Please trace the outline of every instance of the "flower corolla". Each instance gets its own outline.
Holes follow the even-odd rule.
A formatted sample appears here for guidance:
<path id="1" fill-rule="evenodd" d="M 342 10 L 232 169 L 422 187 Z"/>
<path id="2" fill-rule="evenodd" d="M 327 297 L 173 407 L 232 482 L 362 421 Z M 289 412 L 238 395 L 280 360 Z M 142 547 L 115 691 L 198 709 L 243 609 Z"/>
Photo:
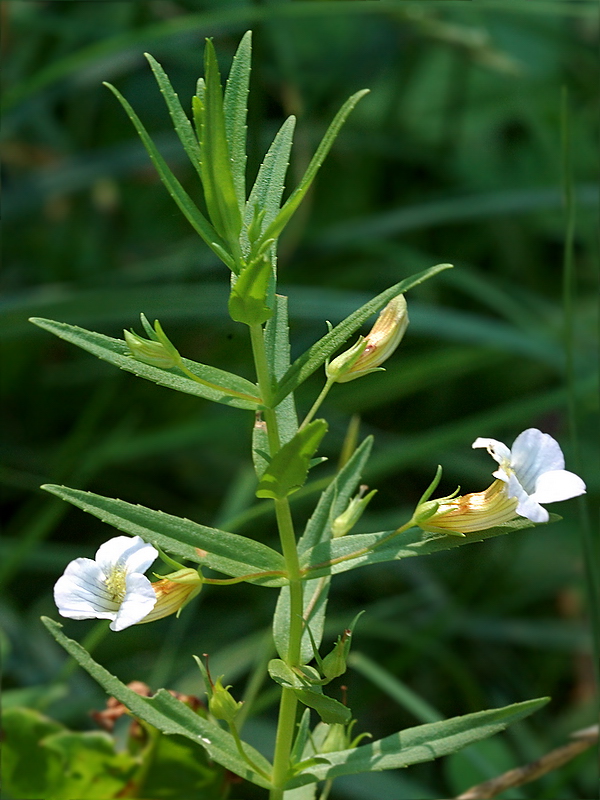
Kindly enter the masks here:
<path id="1" fill-rule="evenodd" d="M 565 463 L 563 454 L 559 445 L 551 436 L 535 428 L 529 428 L 518 435 L 510 450 L 503 442 L 490 438 L 477 438 L 473 444 L 472 448 L 486 448 L 499 465 L 493 475 L 505 484 L 507 496 L 517 500 L 516 513 L 536 523 L 548 522 L 549 514 L 540 504 L 562 501 L 585 493 L 586 489 L 584 481 L 577 475 L 564 469 Z"/>
<path id="2" fill-rule="evenodd" d="M 143 574 L 151 565 L 158 555 L 158 551 L 139 537 L 118 536 L 102 544 L 96 553 L 94 560 L 87 558 L 78 558 L 71 562 L 54 586 L 54 598 L 60 614 L 65 617 L 78 620 L 95 618 L 111 620 L 110 628 L 116 632 L 139 622 L 151 612 L 157 601 L 157 596 L 149 579 Z"/>

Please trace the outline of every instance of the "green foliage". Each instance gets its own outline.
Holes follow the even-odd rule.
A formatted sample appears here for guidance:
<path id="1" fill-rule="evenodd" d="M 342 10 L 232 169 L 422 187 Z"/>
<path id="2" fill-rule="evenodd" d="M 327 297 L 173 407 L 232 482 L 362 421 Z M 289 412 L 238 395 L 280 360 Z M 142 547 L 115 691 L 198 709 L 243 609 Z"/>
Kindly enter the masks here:
<path id="1" fill-rule="evenodd" d="M 3 711 L 2 722 L 4 736 L 3 749 L 3 790 L 10 796 L 26 799 L 43 797 L 48 800 L 104 800 L 117 794 L 134 776 L 138 768 L 138 760 L 130 753 L 116 751 L 114 742 L 108 734 L 97 732 L 76 733 L 68 730 L 62 725 L 31 709 L 15 707 Z"/>
<path id="2" fill-rule="evenodd" d="M 77 662 L 85 670 L 103 687 L 108 694 L 118 699 L 136 716 L 166 734 L 177 734 L 185 737 L 206 750 L 209 757 L 229 769 L 260 786 L 269 786 L 262 776 L 248 768 L 246 761 L 240 756 L 233 737 L 213 722 L 204 718 L 163 689 L 151 697 L 143 697 L 131 690 L 100 665 L 95 662 L 83 647 L 63 634 L 59 624 L 48 618 L 42 618 L 43 623 L 55 638 Z M 270 766 L 264 757 L 248 745 L 244 745 L 244 752 L 263 770 L 268 770 Z"/>
<path id="3" fill-rule="evenodd" d="M 314 780 L 330 779 L 340 775 L 405 767 L 423 761 L 427 761 L 458 750 L 479 739 L 501 731 L 508 725 L 534 712 L 547 703 L 550 698 L 539 698 L 501 708 L 489 710 L 406 729 L 400 733 L 362 746 L 353 750 L 334 753 L 323 753 L 319 760 L 323 762 L 307 768 L 302 775 L 293 781 L 291 785 L 302 785 L 309 776 Z"/>

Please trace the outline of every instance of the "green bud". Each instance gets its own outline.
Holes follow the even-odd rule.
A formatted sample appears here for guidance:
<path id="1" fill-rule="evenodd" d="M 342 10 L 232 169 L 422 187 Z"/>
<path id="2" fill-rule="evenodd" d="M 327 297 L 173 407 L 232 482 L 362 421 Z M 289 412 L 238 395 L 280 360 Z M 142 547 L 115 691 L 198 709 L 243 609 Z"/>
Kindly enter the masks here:
<path id="1" fill-rule="evenodd" d="M 369 486 L 361 485 L 357 495 L 351 499 L 345 511 L 333 520 L 331 529 L 333 538 L 337 538 L 345 535 L 351 530 L 361 517 L 366 507 L 378 490 L 373 490 L 365 496 Z"/>
<path id="2" fill-rule="evenodd" d="M 233 723 L 243 704 L 240 702 L 235 701 L 229 690 L 230 687 L 223 687 L 220 677 L 212 686 L 208 702 L 209 710 L 213 717 L 223 720 L 229 723 Z"/>
<path id="3" fill-rule="evenodd" d="M 321 746 L 318 752 L 323 754 L 335 752 L 347 749 L 348 744 L 345 725 L 341 723 L 333 723 L 329 725 L 329 729 Z"/>
<path id="4" fill-rule="evenodd" d="M 320 748 L 319 753 L 325 754 L 350 749 L 356 748 L 362 739 L 371 737 L 371 733 L 364 733 L 352 738 L 352 729 L 356 723 L 356 719 L 352 719 L 348 724 L 336 723 L 331 724 Z"/>
<path id="5" fill-rule="evenodd" d="M 150 338 L 145 339 L 132 331 L 124 330 L 124 338 L 132 357 L 143 363 L 163 369 L 168 369 L 176 367 L 180 364 L 181 360 L 180 354 L 164 333 L 157 319 L 154 324 L 154 330 L 150 325 L 145 315 L 141 314 L 142 324 Z"/>

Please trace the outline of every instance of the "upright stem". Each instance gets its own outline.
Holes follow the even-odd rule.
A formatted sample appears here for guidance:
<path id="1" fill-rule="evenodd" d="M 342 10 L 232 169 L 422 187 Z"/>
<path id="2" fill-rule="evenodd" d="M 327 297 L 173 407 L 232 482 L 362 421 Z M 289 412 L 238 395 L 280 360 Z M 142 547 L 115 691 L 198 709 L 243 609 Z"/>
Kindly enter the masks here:
<path id="1" fill-rule="evenodd" d="M 303 596 L 301 575 L 296 541 L 289 501 L 285 498 L 274 501 L 282 552 L 285 560 L 289 583 L 290 609 L 288 650 L 285 660 L 291 666 L 299 666 L 301 661 L 301 644 L 303 628 L 302 616 L 303 612 Z M 292 689 L 283 687 L 281 695 L 275 749 L 270 800 L 282 800 L 290 764 L 290 756 L 295 733 L 296 721 L 297 698 Z M 269 407 L 272 397 L 272 378 L 269 369 L 264 345 L 263 332 L 261 325 L 250 326 L 251 339 L 259 389 L 265 406 L 264 414 L 271 457 L 278 452 L 281 446 L 275 409 Z"/>

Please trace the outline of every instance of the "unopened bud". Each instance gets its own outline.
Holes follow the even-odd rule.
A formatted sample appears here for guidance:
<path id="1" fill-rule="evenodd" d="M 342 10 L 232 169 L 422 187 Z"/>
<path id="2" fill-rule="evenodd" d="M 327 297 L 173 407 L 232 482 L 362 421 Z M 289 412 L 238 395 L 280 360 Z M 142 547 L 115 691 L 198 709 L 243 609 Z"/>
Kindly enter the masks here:
<path id="1" fill-rule="evenodd" d="M 220 677 L 211 687 L 212 691 L 209 694 L 208 706 L 211 714 L 217 719 L 221 719 L 232 724 L 244 703 L 235 700 L 229 691 L 229 687 L 223 687 Z"/>
<path id="2" fill-rule="evenodd" d="M 319 753 L 331 753 L 347 749 L 347 743 L 346 726 L 342 723 L 333 723 L 329 725 L 329 729 L 319 749 Z"/>
<path id="3" fill-rule="evenodd" d="M 378 490 L 373 490 L 365 496 L 369 486 L 361 485 L 357 495 L 351 499 L 345 511 L 333 520 L 331 529 L 333 538 L 337 538 L 346 535 L 354 526 L 359 520 L 368 504 Z"/>
<path id="4" fill-rule="evenodd" d="M 362 739 L 371 737 L 371 733 L 364 733 L 352 738 L 352 730 L 357 721 L 354 718 L 351 722 L 345 725 L 342 723 L 334 723 L 329 725 L 329 729 L 318 752 L 321 753 L 331 753 L 343 750 L 352 749 L 356 748 Z"/>
<path id="5" fill-rule="evenodd" d="M 166 369 L 177 367 L 181 361 L 181 356 L 162 329 L 158 320 L 154 322 L 154 330 L 142 313 L 141 320 L 149 339 L 145 339 L 133 331 L 124 330 L 124 337 L 131 354 L 135 359 L 151 366 Z"/>
<path id="6" fill-rule="evenodd" d="M 366 337 L 360 337 L 357 343 L 351 348 L 334 359 L 326 368 L 326 373 L 328 378 L 337 382 L 347 382 L 380 369 L 380 365 L 390 357 L 401 341 L 408 325 L 407 305 L 403 294 L 399 294 L 389 302 L 381 312 L 372 329 Z"/>

